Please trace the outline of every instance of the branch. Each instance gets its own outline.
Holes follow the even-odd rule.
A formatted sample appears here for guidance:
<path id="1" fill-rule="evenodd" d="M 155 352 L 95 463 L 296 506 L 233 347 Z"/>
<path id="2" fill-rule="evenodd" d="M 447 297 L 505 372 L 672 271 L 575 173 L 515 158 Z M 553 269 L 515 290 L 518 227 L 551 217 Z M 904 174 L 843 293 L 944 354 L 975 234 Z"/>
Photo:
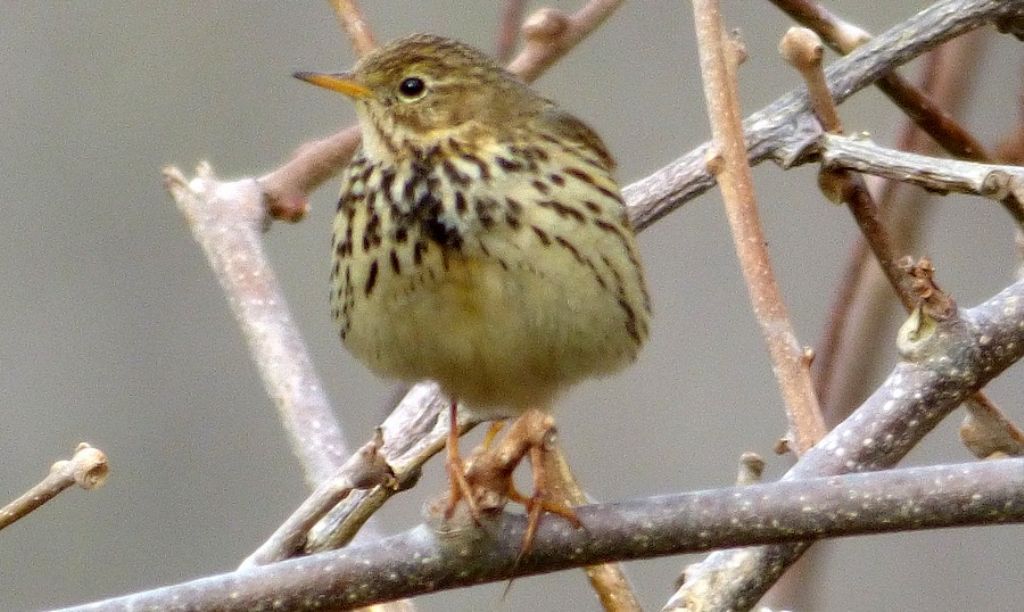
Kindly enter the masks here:
<path id="1" fill-rule="evenodd" d="M 623 0 L 590 0 L 572 16 L 551 8 L 540 9 L 528 18 L 522 28 L 525 44 L 520 54 L 508 65 L 508 70 L 527 82 L 531 82 L 537 78 L 548 68 L 597 28 L 622 4 Z"/>
<path id="2" fill-rule="evenodd" d="M 1024 11 L 1024 0 L 942 0 L 895 26 L 831 65 L 826 71 L 829 86 L 837 102 L 843 101 L 884 74 L 943 42 L 982 25 Z M 644 228 L 712 187 L 715 180 L 706 166 L 711 146 L 706 142 L 672 163 L 624 189 L 623 193 L 631 209 L 631 216 L 637 228 Z M 744 134 L 750 162 L 756 164 L 772 157 L 785 165 L 820 133 L 820 127 L 809 109 L 806 91 L 800 87 L 744 120 Z"/>
<path id="3" fill-rule="evenodd" d="M 957 122 L 955 118 L 932 100 L 928 95 L 894 72 L 880 76 L 875 85 L 885 94 L 923 131 L 931 136 L 937 143 L 954 156 L 988 162 L 988 156 L 982 144 Z M 844 56 L 871 39 L 870 34 L 858 27 L 843 20 L 812 0 L 770 0 L 777 7 L 799 23 L 816 32 L 835 50 Z"/>
<path id="4" fill-rule="evenodd" d="M 372 32 L 355 0 L 328 0 L 342 28 L 350 38 L 353 47 L 359 56 L 364 56 L 376 48 L 376 44 Z"/>
<path id="5" fill-rule="evenodd" d="M 207 164 L 197 168 L 197 178 L 189 182 L 175 167 L 164 170 L 165 186 L 178 206 L 207 257 L 247 342 L 269 395 L 274 399 L 294 452 L 302 464 L 307 483 L 313 488 L 333 474 L 349 453 L 344 444 L 340 426 L 335 418 L 304 343 L 297 331 L 279 284 L 263 250 L 261 234 L 265 218 L 265 210 L 260 189 L 255 181 L 247 180 L 230 183 L 219 182 Z"/>
<path id="6" fill-rule="evenodd" d="M 495 45 L 495 58 L 502 63 L 508 62 L 512 55 L 520 28 L 522 17 L 526 4 L 526 0 L 504 0 Z"/>
<path id="7" fill-rule="evenodd" d="M 885 382 L 852 414 L 806 454 L 783 476 L 786 481 L 852 472 L 883 469 L 895 465 L 918 441 L 962 402 L 1024 354 L 1024 281 L 1018 281 L 981 305 L 939 322 L 917 310 L 901 329 L 897 343 L 901 359 Z M 704 597 L 708 609 L 749 608 L 810 545 L 809 541 L 716 553 L 690 568 L 687 597 Z"/>
<path id="8" fill-rule="evenodd" d="M 972 194 L 1000 201 L 1011 195 L 1024 195 L 1024 167 L 1016 166 L 986 164 L 939 158 L 884 148 L 861 136 L 849 136 L 825 134 L 820 141 L 820 157 L 825 167 L 846 169 L 913 184 L 930 191 L 942 193 L 955 192 Z"/>
<path id="9" fill-rule="evenodd" d="M 293 610 L 355 607 L 386 600 L 577 567 L 583 564 L 703 551 L 717 547 L 946 527 L 1024 522 L 1024 458 L 956 465 L 927 467 L 701 491 L 576 509 L 586 529 L 574 529 L 561 521 L 542 521 L 533 550 L 518 560 L 525 517 L 505 514 L 488 526 L 486 536 L 479 531 L 442 536 L 423 525 L 381 541 L 236 573 L 224 574 L 66 610 L 95 612 L 134 609 L 223 611 L 279 608 Z"/>
<path id="10" fill-rule="evenodd" d="M 52 499 L 65 489 L 77 484 L 83 489 L 90 490 L 101 487 L 105 482 L 109 472 L 109 468 L 106 455 L 101 451 L 83 442 L 79 444 L 73 457 L 69 460 L 56 461 L 45 478 L 16 499 L 0 509 L 0 530 L 22 518 Z"/>
<path id="11" fill-rule="evenodd" d="M 766 247 L 767 241 L 761 226 L 742 131 L 734 66 L 735 58 L 730 56 L 730 40 L 726 38 L 717 0 L 693 0 L 694 11 L 704 87 L 715 149 L 719 158 L 710 162 L 721 190 L 740 265 L 747 285 L 753 310 L 769 350 L 774 372 L 780 387 L 796 452 L 802 454 L 824 436 L 825 429 L 810 376 L 809 363 L 789 320 L 788 313 L 772 270 Z"/>

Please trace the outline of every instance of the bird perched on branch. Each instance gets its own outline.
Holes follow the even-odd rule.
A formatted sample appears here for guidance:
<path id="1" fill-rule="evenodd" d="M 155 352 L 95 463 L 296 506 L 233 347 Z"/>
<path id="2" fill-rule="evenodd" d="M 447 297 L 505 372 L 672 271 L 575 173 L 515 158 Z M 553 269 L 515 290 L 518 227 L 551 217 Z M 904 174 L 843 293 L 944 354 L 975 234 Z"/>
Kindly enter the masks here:
<path id="1" fill-rule="evenodd" d="M 411 35 L 366 55 L 350 73 L 296 73 L 299 79 L 345 94 L 355 102 L 363 143 L 346 170 L 332 236 L 331 309 L 345 347 L 377 374 L 410 382 L 432 378 L 451 399 L 447 468 L 451 482 L 447 517 L 462 498 L 477 512 L 457 447 L 456 402 L 489 420 L 517 417 L 532 408 L 548 410 L 559 391 L 581 380 L 614 372 L 635 360 L 648 335 L 650 306 L 634 235 L 617 183 L 612 177 L 615 162 L 598 136 L 587 125 L 537 94 L 482 53 L 459 42 L 430 35 Z M 542 506 L 547 509 L 539 463 L 532 459 L 537 489 L 527 503 L 534 529 Z"/>

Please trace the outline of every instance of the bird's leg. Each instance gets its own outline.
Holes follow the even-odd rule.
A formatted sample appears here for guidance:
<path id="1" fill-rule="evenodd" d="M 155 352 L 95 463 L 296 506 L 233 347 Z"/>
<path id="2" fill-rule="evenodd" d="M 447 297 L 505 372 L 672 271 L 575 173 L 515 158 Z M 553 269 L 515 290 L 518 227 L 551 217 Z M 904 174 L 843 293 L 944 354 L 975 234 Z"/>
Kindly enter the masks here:
<path id="1" fill-rule="evenodd" d="M 553 494 L 558 485 L 552 488 L 548 473 L 548 457 L 552 454 L 555 432 L 554 426 L 549 417 L 544 422 L 545 428 L 542 433 L 531 445 L 529 451 L 533 483 L 533 494 L 527 499 L 510 485 L 509 498 L 523 504 L 527 511 L 527 527 L 524 533 L 520 557 L 528 553 L 532 547 L 542 512 L 547 512 L 559 515 L 576 528 L 583 526 L 572 507 L 556 498 Z"/>
<path id="2" fill-rule="evenodd" d="M 464 465 L 458 449 L 459 429 L 457 419 L 457 401 L 452 400 L 449 409 L 449 432 L 447 442 L 446 469 L 448 473 L 450 490 L 444 516 L 446 520 L 451 519 L 458 503 L 461 499 L 465 499 L 469 508 L 470 514 L 474 521 L 479 524 L 481 513 L 468 482 Z"/>

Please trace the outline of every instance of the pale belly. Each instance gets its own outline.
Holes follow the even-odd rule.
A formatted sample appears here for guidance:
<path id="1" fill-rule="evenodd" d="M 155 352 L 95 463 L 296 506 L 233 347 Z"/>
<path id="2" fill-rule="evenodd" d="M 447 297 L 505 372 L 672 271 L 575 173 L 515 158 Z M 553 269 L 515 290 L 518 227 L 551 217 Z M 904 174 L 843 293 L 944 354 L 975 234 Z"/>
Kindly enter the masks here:
<path id="1" fill-rule="evenodd" d="M 353 303 L 348 315 L 350 323 L 344 342 L 352 352 L 378 374 L 412 382 L 428 378 L 437 381 L 447 394 L 490 416 L 511 416 L 531 407 L 547 407 L 560 389 L 583 378 L 609 373 L 634 360 L 638 346 L 625 324 L 623 308 L 617 297 L 598 284 L 592 271 L 581 265 L 565 249 L 551 249 L 519 262 L 455 254 L 443 259 L 439 247 L 433 244 L 416 271 L 399 275 L 381 272 L 370 297 Z"/>

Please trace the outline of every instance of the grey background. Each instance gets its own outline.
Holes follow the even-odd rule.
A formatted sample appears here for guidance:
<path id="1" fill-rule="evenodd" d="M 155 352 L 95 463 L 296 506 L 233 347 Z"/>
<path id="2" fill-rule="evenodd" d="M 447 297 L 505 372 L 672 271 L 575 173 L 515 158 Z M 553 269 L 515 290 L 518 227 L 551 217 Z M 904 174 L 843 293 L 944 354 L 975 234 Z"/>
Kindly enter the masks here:
<path id="1" fill-rule="evenodd" d="M 306 494 L 299 471 L 215 281 L 160 181 L 159 168 L 171 162 L 190 170 L 204 158 L 225 178 L 263 173 L 285 159 L 302 142 L 350 123 L 355 115 L 344 99 L 291 80 L 295 69 L 341 69 L 354 57 L 325 3 L 6 3 L 0 25 L 0 284 L 0 498 L 12 499 L 41 477 L 49 464 L 85 439 L 107 451 L 114 471 L 106 488 L 93 492 L 71 491 L 0 534 L 0 610 L 31 609 L 81 602 L 230 570 L 265 538 Z M 656 309 L 652 341 L 635 367 L 611 379 L 586 383 L 571 393 L 558 413 L 563 442 L 583 484 L 599 499 L 610 500 L 730 484 L 740 452 L 755 449 L 768 459 L 773 477 L 789 464 L 769 450 L 785 426 L 780 399 L 736 263 L 719 196 L 712 192 L 645 231 L 640 240 Z M 646 0 L 629 3 L 590 39 L 539 81 L 537 88 L 596 126 L 620 161 L 622 183 L 641 178 L 708 137 L 688 2 Z M 807 610 L 1002 610 L 1019 606 L 1019 526 L 844 540 L 816 557 L 821 595 Z M 265 240 L 351 444 L 365 440 L 384 414 L 395 388 L 373 377 L 338 346 L 326 303 L 328 233 L 336 183 L 317 192 L 309 219 L 296 226 L 276 225 Z M 774 263 L 800 338 L 810 345 L 818 338 L 842 261 L 856 232 L 846 212 L 823 202 L 808 168 L 786 172 L 764 165 L 754 173 Z M 935 202 L 924 251 L 935 258 L 942 282 L 966 306 L 982 300 L 1009 282 L 1014 264 L 1008 218 L 991 202 L 949 196 Z M 417 30 L 443 33 L 491 50 L 498 3 L 365 1 L 368 18 L 382 41 Z M 774 52 L 788 22 L 764 2 L 728 2 L 730 24 L 741 28 L 751 57 L 741 72 L 743 103 L 748 114 L 799 83 Z M 420 598 L 422 610 L 476 609 L 537 610 L 579 609 L 596 605 L 581 574 L 570 572 L 517 581 L 504 601 L 501 584 Z M 1020 50 L 1014 40 L 993 36 L 964 120 L 990 144 L 1017 118 Z M 877 92 L 867 91 L 842 108 L 845 125 L 890 143 L 901 120 Z M 445 487 L 440 463 L 432 461 L 421 484 L 382 511 L 382 527 L 393 532 L 419 521 L 421 505 Z M 662 605 L 679 568 L 697 557 L 632 563 L 628 567 L 647 609 Z M 849 1 L 834 6 L 876 33 L 924 3 Z M 908 465 L 970 460 L 956 440 L 953 417 L 907 459 Z M 1016 367 L 991 386 L 992 397 L 1018 415 L 1022 392 Z M 876 380 L 894 360 L 889 349 L 876 366 Z"/>

